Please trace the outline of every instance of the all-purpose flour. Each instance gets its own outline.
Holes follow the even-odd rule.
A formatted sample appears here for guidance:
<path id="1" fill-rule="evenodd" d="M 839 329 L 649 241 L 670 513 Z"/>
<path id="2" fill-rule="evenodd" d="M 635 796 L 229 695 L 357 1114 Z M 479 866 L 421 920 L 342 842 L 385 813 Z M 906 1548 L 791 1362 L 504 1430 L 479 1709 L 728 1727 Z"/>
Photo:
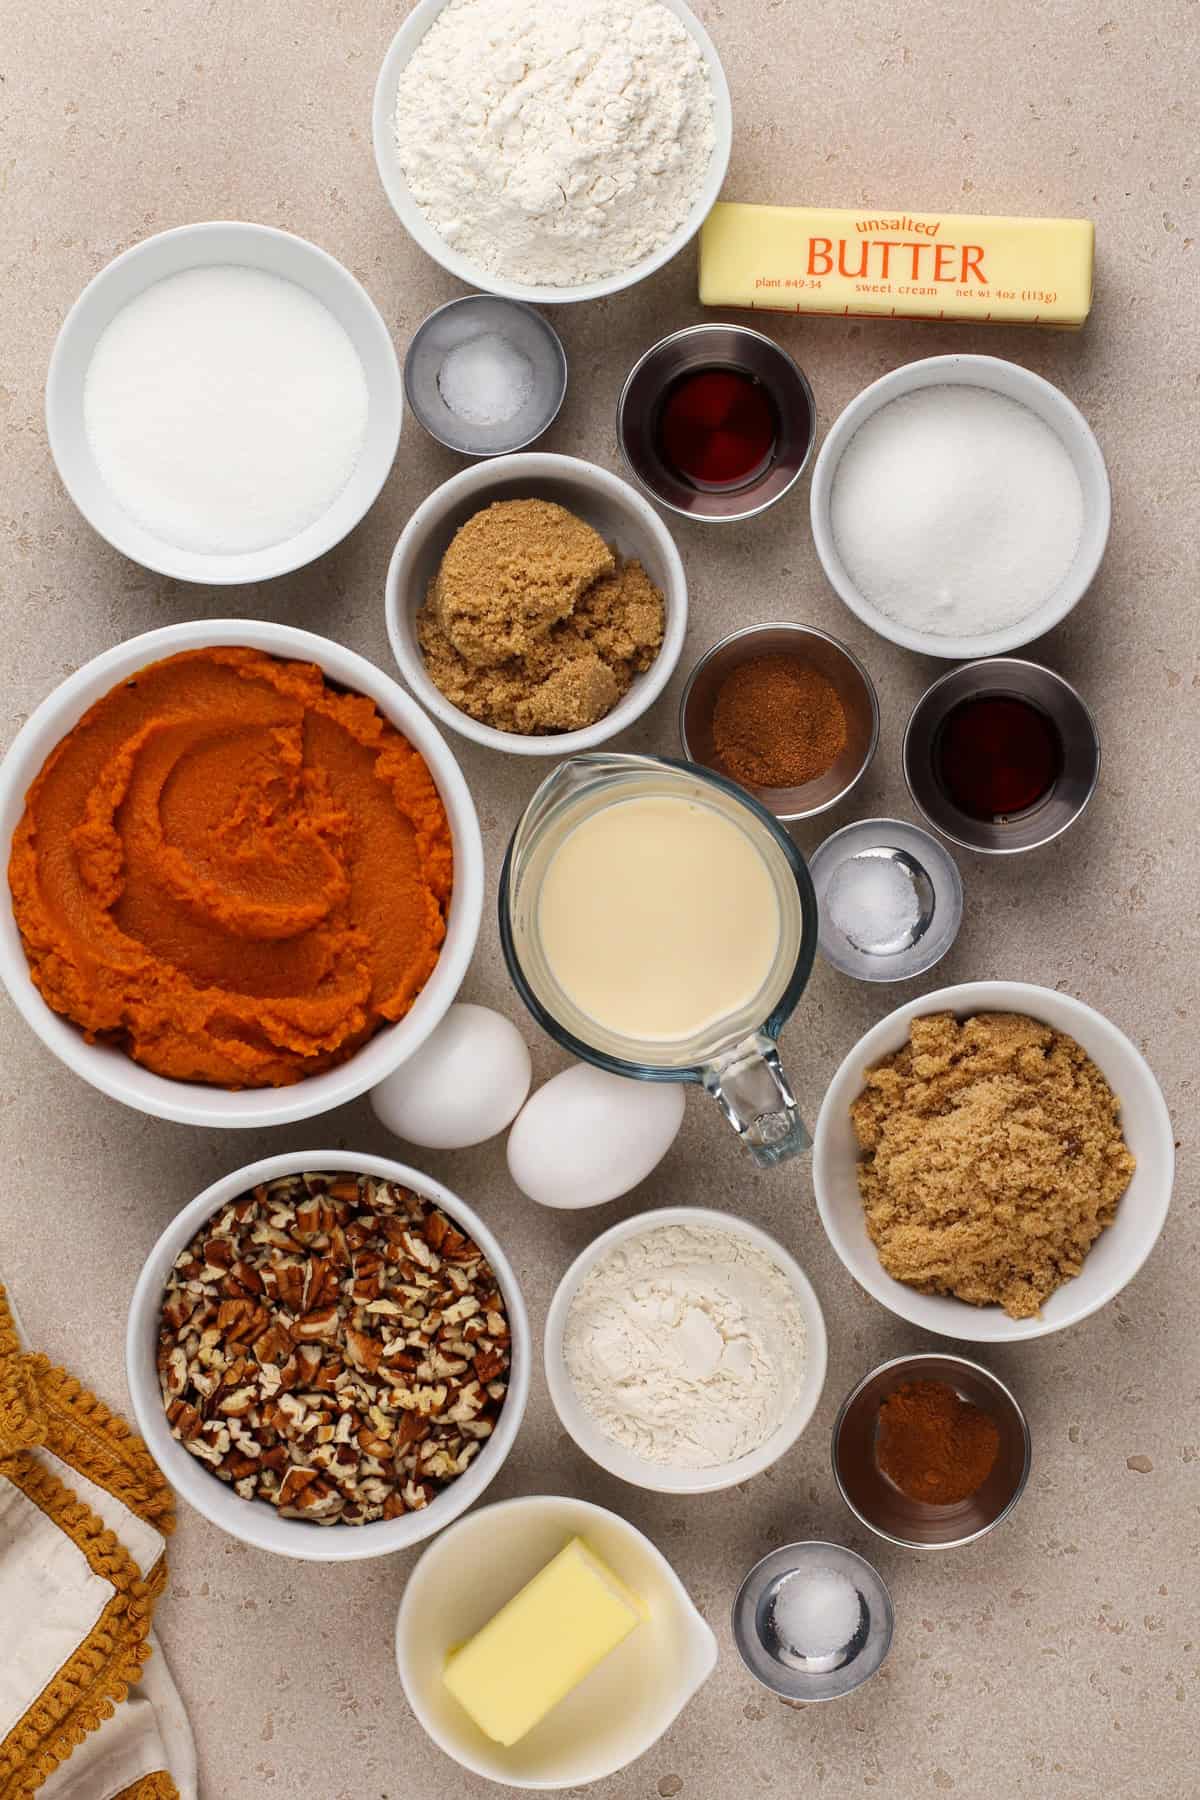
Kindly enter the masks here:
<path id="1" fill-rule="evenodd" d="M 743 1236 L 718 1229 L 672 1224 L 619 1243 L 585 1278 L 568 1312 L 563 1341 L 565 1364 L 580 1403 L 611 1439 L 642 1459 L 679 1468 L 712 1468 L 753 1452 L 777 1429 L 798 1390 L 806 1361 L 806 1329 L 793 1287 L 773 1260 Z"/>
<path id="2" fill-rule="evenodd" d="M 707 67 L 695 41 L 675 13 L 654 0 L 452 0 L 423 37 L 399 80 L 394 121 L 398 155 L 411 192 L 432 228 L 463 256 L 505 279 L 535 285 L 575 285 L 626 270 L 662 245 L 684 220 L 704 182 L 714 145 L 713 100 Z"/>

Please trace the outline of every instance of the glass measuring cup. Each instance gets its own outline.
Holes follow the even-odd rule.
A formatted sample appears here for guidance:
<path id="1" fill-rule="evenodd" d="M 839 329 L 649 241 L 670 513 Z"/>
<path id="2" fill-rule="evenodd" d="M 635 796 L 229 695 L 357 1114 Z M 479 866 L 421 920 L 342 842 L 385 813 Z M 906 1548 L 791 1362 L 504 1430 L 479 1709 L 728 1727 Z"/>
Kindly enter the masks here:
<path id="1" fill-rule="evenodd" d="M 574 1055 L 621 1076 L 645 1080 L 699 1083 L 714 1097 L 756 1162 L 768 1167 L 811 1146 L 776 1049 L 776 1037 L 796 1005 L 811 972 L 818 936 L 817 902 L 805 862 L 783 828 L 745 792 L 724 777 L 692 764 L 643 756 L 594 753 L 566 760 L 541 784 L 518 823 L 503 863 L 499 895 L 500 934 L 509 973 L 522 999 L 543 1028 Z M 550 967 L 539 928 L 539 903 L 549 864 L 572 830 L 599 811 L 625 799 L 678 797 L 712 808 L 747 835 L 768 869 L 778 907 L 779 933 L 772 965 L 758 992 L 742 1006 L 686 1039 L 629 1038 L 584 1013 L 561 987 Z"/>

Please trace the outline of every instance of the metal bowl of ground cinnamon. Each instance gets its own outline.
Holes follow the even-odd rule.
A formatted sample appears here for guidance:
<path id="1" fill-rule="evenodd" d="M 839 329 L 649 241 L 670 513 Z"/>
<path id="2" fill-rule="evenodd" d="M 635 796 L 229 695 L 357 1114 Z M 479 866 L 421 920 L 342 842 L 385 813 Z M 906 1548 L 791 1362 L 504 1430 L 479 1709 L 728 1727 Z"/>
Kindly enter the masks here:
<path id="1" fill-rule="evenodd" d="M 949 1548 L 969 1543 L 990 1531 L 1011 1513 L 1024 1489 L 1030 1469 L 1031 1439 L 1024 1413 L 1011 1391 L 985 1366 L 951 1354 L 925 1353 L 896 1358 L 874 1369 L 852 1390 L 840 1409 L 833 1428 L 832 1455 L 834 1474 L 844 1499 L 864 1525 L 889 1542 L 913 1548 Z"/>
<path id="2" fill-rule="evenodd" d="M 680 734 L 685 757 L 738 782 L 781 821 L 812 817 L 838 804 L 860 780 L 872 760 L 878 739 L 879 713 L 873 682 L 858 659 L 839 640 L 810 626 L 781 622 L 748 627 L 723 638 L 706 653 L 691 673 L 680 704 Z"/>

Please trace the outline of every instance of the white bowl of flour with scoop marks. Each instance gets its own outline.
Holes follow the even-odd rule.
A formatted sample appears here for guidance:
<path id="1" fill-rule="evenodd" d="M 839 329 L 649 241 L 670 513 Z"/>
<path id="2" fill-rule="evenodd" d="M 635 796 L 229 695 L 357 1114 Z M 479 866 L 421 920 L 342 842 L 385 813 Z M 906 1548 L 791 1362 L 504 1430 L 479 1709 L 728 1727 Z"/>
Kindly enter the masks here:
<path id="1" fill-rule="evenodd" d="M 699 1083 L 715 1098 L 757 1164 L 771 1166 L 811 1145 L 775 1048 L 777 1035 L 794 1008 L 811 972 L 818 935 L 818 908 L 806 864 L 782 827 L 736 784 L 698 766 L 649 757 L 594 753 L 562 762 L 536 792 L 514 833 L 502 868 L 499 899 L 501 939 L 511 978 L 535 1018 L 568 1052 L 612 1074 L 648 1082 Z"/>
<path id="2" fill-rule="evenodd" d="M 625 1481 L 654 1492 L 707 1493 L 736 1485 L 774 1464 L 791 1448 L 813 1415 L 823 1387 L 827 1349 L 822 1311 L 807 1277 L 782 1246 L 752 1223 L 718 1211 L 683 1206 L 639 1214 L 602 1234 L 570 1265 L 548 1313 L 544 1350 L 548 1387 L 562 1426 L 593 1461 Z"/>
<path id="3" fill-rule="evenodd" d="M 382 64 L 373 102 L 373 142 L 380 179 L 399 219 L 418 246 L 460 280 L 493 294 L 537 304 L 591 300 L 625 289 L 659 270 L 695 236 L 720 193 L 731 153 L 732 119 L 729 91 L 716 49 L 682 0 L 419 0 L 397 33 Z"/>

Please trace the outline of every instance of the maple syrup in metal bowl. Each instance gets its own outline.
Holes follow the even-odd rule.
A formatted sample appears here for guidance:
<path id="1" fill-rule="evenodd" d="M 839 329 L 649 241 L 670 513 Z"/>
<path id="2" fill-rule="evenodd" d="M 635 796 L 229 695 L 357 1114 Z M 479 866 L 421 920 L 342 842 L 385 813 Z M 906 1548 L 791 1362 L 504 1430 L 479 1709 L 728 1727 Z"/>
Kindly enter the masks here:
<path id="1" fill-rule="evenodd" d="M 628 376 L 618 405 L 617 426 L 621 451 L 633 476 L 662 505 L 696 520 L 731 521 L 751 517 L 772 505 L 794 486 L 808 461 L 815 440 L 816 418 L 812 392 L 804 373 L 781 347 L 763 334 L 741 326 L 702 324 L 672 334 L 648 350 Z"/>
<path id="2" fill-rule="evenodd" d="M 1062 834 L 1084 811 L 1099 778 L 1100 744 L 1095 719 L 1083 698 L 1064 678 L 1041 665 L 1016 658 L 991 658 L 963 665 L 934 682 L 914 707 L 904 738 L 903 766 L 912 798 L 927 820 L 944 836 L 967 849 L 998 855 L 1037 848 Z"/>
<path id="3" fill-rule="evenodd" d="M 949 799 L 964 814 L 977 821 L 1003 825 L 1040 805 L 1051 791 L 1063 765 L 1063 742 L 1053 719 L 1039 707 L 1017 694 L 980 694 L 959 702 L 941 723 L 933 750 L 937 776 Z"/>

